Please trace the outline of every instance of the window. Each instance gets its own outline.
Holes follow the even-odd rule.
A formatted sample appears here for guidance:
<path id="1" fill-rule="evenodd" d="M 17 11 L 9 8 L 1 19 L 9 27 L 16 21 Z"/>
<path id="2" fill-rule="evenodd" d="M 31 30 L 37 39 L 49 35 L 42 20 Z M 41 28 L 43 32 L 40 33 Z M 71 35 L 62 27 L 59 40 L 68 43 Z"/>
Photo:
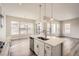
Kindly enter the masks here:
<path id="1" fill-rule="evenodd" d="M 36 34 L 44 33 L 43 32 L 43 23 L 37 23 L 36 26 Z"/>
<path id="2" fill-rule="evenodd" d="M 70 33 L 70 24 L 65 24 L 65 33 L 68 33 L 66 34 Z"/>
<path id="3" fill-rule="evenodd" d="M 20 22 L 16 21 L 11 21 L 11 35 L 19 35 L 19 34 L 23 35 L 34 34 L 34 32 L 33 23 Z"/>
<path id="4" fill-rule="evenodd" d="M 51 27 L 50 28 L 50 23 L 47 23 L 47 34 L 50 35 Z"/>
<path id="5" fill-rule="evenodd" d="M 21 22 L 20 25 L 20 34 L 26 34 L 24 35 L 28 34 L 26 35 L 30 34 L 34 34 L 34 32 L 33 23 L 29 23 Z"/>
<path id="6" fill-rule="evenodd" d="M 28 23 L 28 34 L 34 34 L 34 30 L 33 23 Z"/>
<path id="7" fill-rule="evenodd" d="M 59 33 L 60 31 L 60 24 L 56 24 L 56 32 Z"/>
<path id="8" fill-rule="evenodd" d="M 26 35 L 26 28 L 25 24 L 27 24 L 25 22 L 21 22 L 20 25 L 20 34 L 22 34 Z"/>
<path id="9" fill-rule="evenodd" d="M 51 32 L 53 35 L 56 31 L 56 24 L 51 24 Z"/>
<path id="10" fill-rule="evenodd" d="M 11 21 L 11 35 L 14 35 L 19 34 L 19 22 L 15 21 Z"/>

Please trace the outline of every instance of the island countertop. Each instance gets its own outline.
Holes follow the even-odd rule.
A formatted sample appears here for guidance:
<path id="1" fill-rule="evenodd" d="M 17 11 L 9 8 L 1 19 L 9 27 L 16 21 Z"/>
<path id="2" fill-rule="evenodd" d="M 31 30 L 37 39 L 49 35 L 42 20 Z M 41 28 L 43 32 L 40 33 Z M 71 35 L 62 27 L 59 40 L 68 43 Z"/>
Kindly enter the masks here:
<path id="1" fill-rule="evenodd" d="M 40 35 L 33 35 L 30 37 L 34 37 L 32 38 L 37 39 L 48 44 L 53 45 L 51 46 L 56 46 L 64 42 L 64 39 L 60 37 L 54 36 L 47 36 L 47 39 L 49 40 L 43 40 L 36 38 L 39 37 L 39 36 Z M 40 37 L 44 37 L 42 36 L 40 36 Z"/>
<path id="2" fill-rule="evenodd" d="M 52 36 L 47 36 L 47 37 L 49 40 L 44 41 L 44 42 L 49 44 L 53 46 L 58 46 L 56 45 L 60 44 L 64 42 L 64 39 L 60 37 Z"/>

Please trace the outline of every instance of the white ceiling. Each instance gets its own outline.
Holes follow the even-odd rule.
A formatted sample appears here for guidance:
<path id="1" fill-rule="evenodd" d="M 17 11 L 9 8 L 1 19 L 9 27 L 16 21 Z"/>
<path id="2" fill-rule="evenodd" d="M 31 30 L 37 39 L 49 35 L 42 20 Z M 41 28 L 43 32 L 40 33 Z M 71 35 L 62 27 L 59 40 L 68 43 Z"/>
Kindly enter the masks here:
<path id="1" fill-rule="evenodd" d="M 31 3 L 33 4 L 29 3 L 27 4 L 0 4 L 2 7 L 3 12 L 8 15 L 13 16 L 21 17 L 25 18 L 34 19 L 38 19 L 39 17 L 39 12 L 40 14 L 39 9 L 39 4 L 35 4 Z M 60 3 L 54 3 L 53 6 L 53 11 L 52 9 L 53 13 L 53 17 L 57 20 L 66 20 L 74 18 L 79 17 L 79 4 L 77 3 L 71 3 L 67 4 L 69 3 L 66 4 L 62 3 L 64 4 Z M 51 17 L 51 4 L 46 4 L 46 15 L 49 17 Z M 43 5 L 42 8 L 42 16 L 44 16 L 44 4 L 41 5 Z"/>

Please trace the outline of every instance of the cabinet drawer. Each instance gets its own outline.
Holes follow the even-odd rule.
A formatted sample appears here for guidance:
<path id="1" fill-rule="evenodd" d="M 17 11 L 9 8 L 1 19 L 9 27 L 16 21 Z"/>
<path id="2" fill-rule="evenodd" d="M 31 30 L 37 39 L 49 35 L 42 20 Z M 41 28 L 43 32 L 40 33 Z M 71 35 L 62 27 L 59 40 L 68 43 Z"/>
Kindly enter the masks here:
<path id="1" fill-rule="evenodd" d="M 50 45 L 46 44 L 45 45 L 45 56 L 51 56 L 51 54 L 52 50 L 51 52 L 52 47 Z"/>

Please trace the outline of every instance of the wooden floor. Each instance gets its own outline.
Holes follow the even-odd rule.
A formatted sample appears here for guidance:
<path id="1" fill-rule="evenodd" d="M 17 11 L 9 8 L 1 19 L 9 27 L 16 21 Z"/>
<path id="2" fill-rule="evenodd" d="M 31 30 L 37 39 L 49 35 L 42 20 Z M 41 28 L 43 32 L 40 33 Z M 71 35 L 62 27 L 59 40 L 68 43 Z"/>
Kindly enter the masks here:
<path id="1" fill-rule="evenodd" d="M 29 43 L 30 45 L 29 39 L 22 39 L 20 40 L 16 40 L 11 42 L 10 53 L 11 56 L 35 56 L 32 52 L 31 50 L 30 52 L 30 47 Z M 79 40 L 76 39 L 64 38 L 65 42 L 64 40 L 63 47 L 63 55 L 66 56 L 79 56 Z"/>

